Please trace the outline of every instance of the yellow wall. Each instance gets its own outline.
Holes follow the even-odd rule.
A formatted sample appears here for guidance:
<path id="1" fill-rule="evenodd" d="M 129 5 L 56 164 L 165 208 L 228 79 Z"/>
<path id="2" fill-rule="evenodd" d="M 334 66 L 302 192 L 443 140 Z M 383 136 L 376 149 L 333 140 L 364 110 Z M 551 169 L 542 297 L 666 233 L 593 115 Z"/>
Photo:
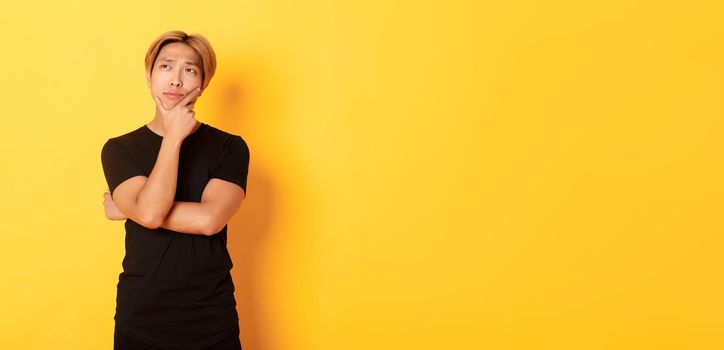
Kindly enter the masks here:
<path id="1" fill-rule="evenodd" d="M 0 10 L 0 156 L 0 284 L 0 349 L 111 349 L 117 279 L 123 254 L 123 224 L 104 219 L 102 195 L 106 188 L 99 156 L 104 141 L 150 122 L 154 106 L 143 77 L 143 57 L 150 42 L 163 31 L 174 29 L 203 33 L 216 48 L 219 64 L 216 76 L 196 107 L 198 119 L 244 137 L 252 150 L 247 200 L 229 227 L 244 350 L 484 349 L 724 349 L 723 180 L 724 7 L 716 2 L 606 1 L 446 1 L 371 1 L 166 1 L 100 4 L 95 1 L 33 3 L 19 1 Z"/>

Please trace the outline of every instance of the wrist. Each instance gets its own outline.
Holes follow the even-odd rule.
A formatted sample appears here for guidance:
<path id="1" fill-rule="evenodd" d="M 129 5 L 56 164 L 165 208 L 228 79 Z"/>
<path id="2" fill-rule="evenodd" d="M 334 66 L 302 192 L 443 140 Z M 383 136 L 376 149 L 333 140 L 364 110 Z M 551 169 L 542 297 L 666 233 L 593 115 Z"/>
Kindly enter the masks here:
<path id="1" fill-rule="evenodd" d="M 174 147 L 180 147 L 183 141 L 184 137 L 179 136 L 172 134 L 168 134 L 164 136 L 162 140 L 162 144 L 167 144 Z"/>

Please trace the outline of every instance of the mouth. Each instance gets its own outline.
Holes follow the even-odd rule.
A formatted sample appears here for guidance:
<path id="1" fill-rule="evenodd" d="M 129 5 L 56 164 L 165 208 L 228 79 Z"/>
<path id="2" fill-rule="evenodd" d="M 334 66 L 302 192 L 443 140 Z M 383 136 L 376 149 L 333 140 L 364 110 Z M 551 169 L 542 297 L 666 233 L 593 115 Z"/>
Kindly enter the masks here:
<path id="1" fill-rule="evenodd" d="M 179 99 L 184 96 L 183 94 L 170 92 L 164 92 L 163 94 L 169 98 L 174 99 Z"/>

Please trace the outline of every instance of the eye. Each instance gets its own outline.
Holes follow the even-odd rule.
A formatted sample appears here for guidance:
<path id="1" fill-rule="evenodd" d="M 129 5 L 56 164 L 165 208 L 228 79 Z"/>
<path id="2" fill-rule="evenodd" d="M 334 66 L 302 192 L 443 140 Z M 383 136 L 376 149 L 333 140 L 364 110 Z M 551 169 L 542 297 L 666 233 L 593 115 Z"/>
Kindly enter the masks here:
<path id="1" fill-rule="evenodd" d="M 191 68 L 187 68 L 187 70 L 192 72 L 195 73 L 197 72 L 195 70 Z"/>
<path id="2" fill-rule="evenodd" d="M 168 65 L 164 64 L 162 64 L 158 67 L 163 68 L 164 66 L 168 67 Z"/>

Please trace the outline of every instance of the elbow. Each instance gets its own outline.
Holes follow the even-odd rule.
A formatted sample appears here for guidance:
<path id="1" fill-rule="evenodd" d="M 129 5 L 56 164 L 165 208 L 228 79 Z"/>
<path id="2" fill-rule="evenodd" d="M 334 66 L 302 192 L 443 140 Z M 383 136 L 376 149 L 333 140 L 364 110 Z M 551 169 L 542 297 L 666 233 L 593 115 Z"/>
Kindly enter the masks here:
<path id="1" fill-rule="evenodd" d="M 215 234 L 221 231 L 225 225 L 225 224 L 220 223 L 218 219 L 217 221 L 212 215 L 209 215 L 204 222 L 204 224 L 202 228 L 202 233 L 207 236 L 210 236 Z"/>
<path id="2" fill-rule="evenodd" d="M 143 226 L 150 229 L 157 229 L 161 227 L 163 223 L 164 219 L 164 218 L 158 215 L 147 215 L 140 218 L 140 223 Z"/>

